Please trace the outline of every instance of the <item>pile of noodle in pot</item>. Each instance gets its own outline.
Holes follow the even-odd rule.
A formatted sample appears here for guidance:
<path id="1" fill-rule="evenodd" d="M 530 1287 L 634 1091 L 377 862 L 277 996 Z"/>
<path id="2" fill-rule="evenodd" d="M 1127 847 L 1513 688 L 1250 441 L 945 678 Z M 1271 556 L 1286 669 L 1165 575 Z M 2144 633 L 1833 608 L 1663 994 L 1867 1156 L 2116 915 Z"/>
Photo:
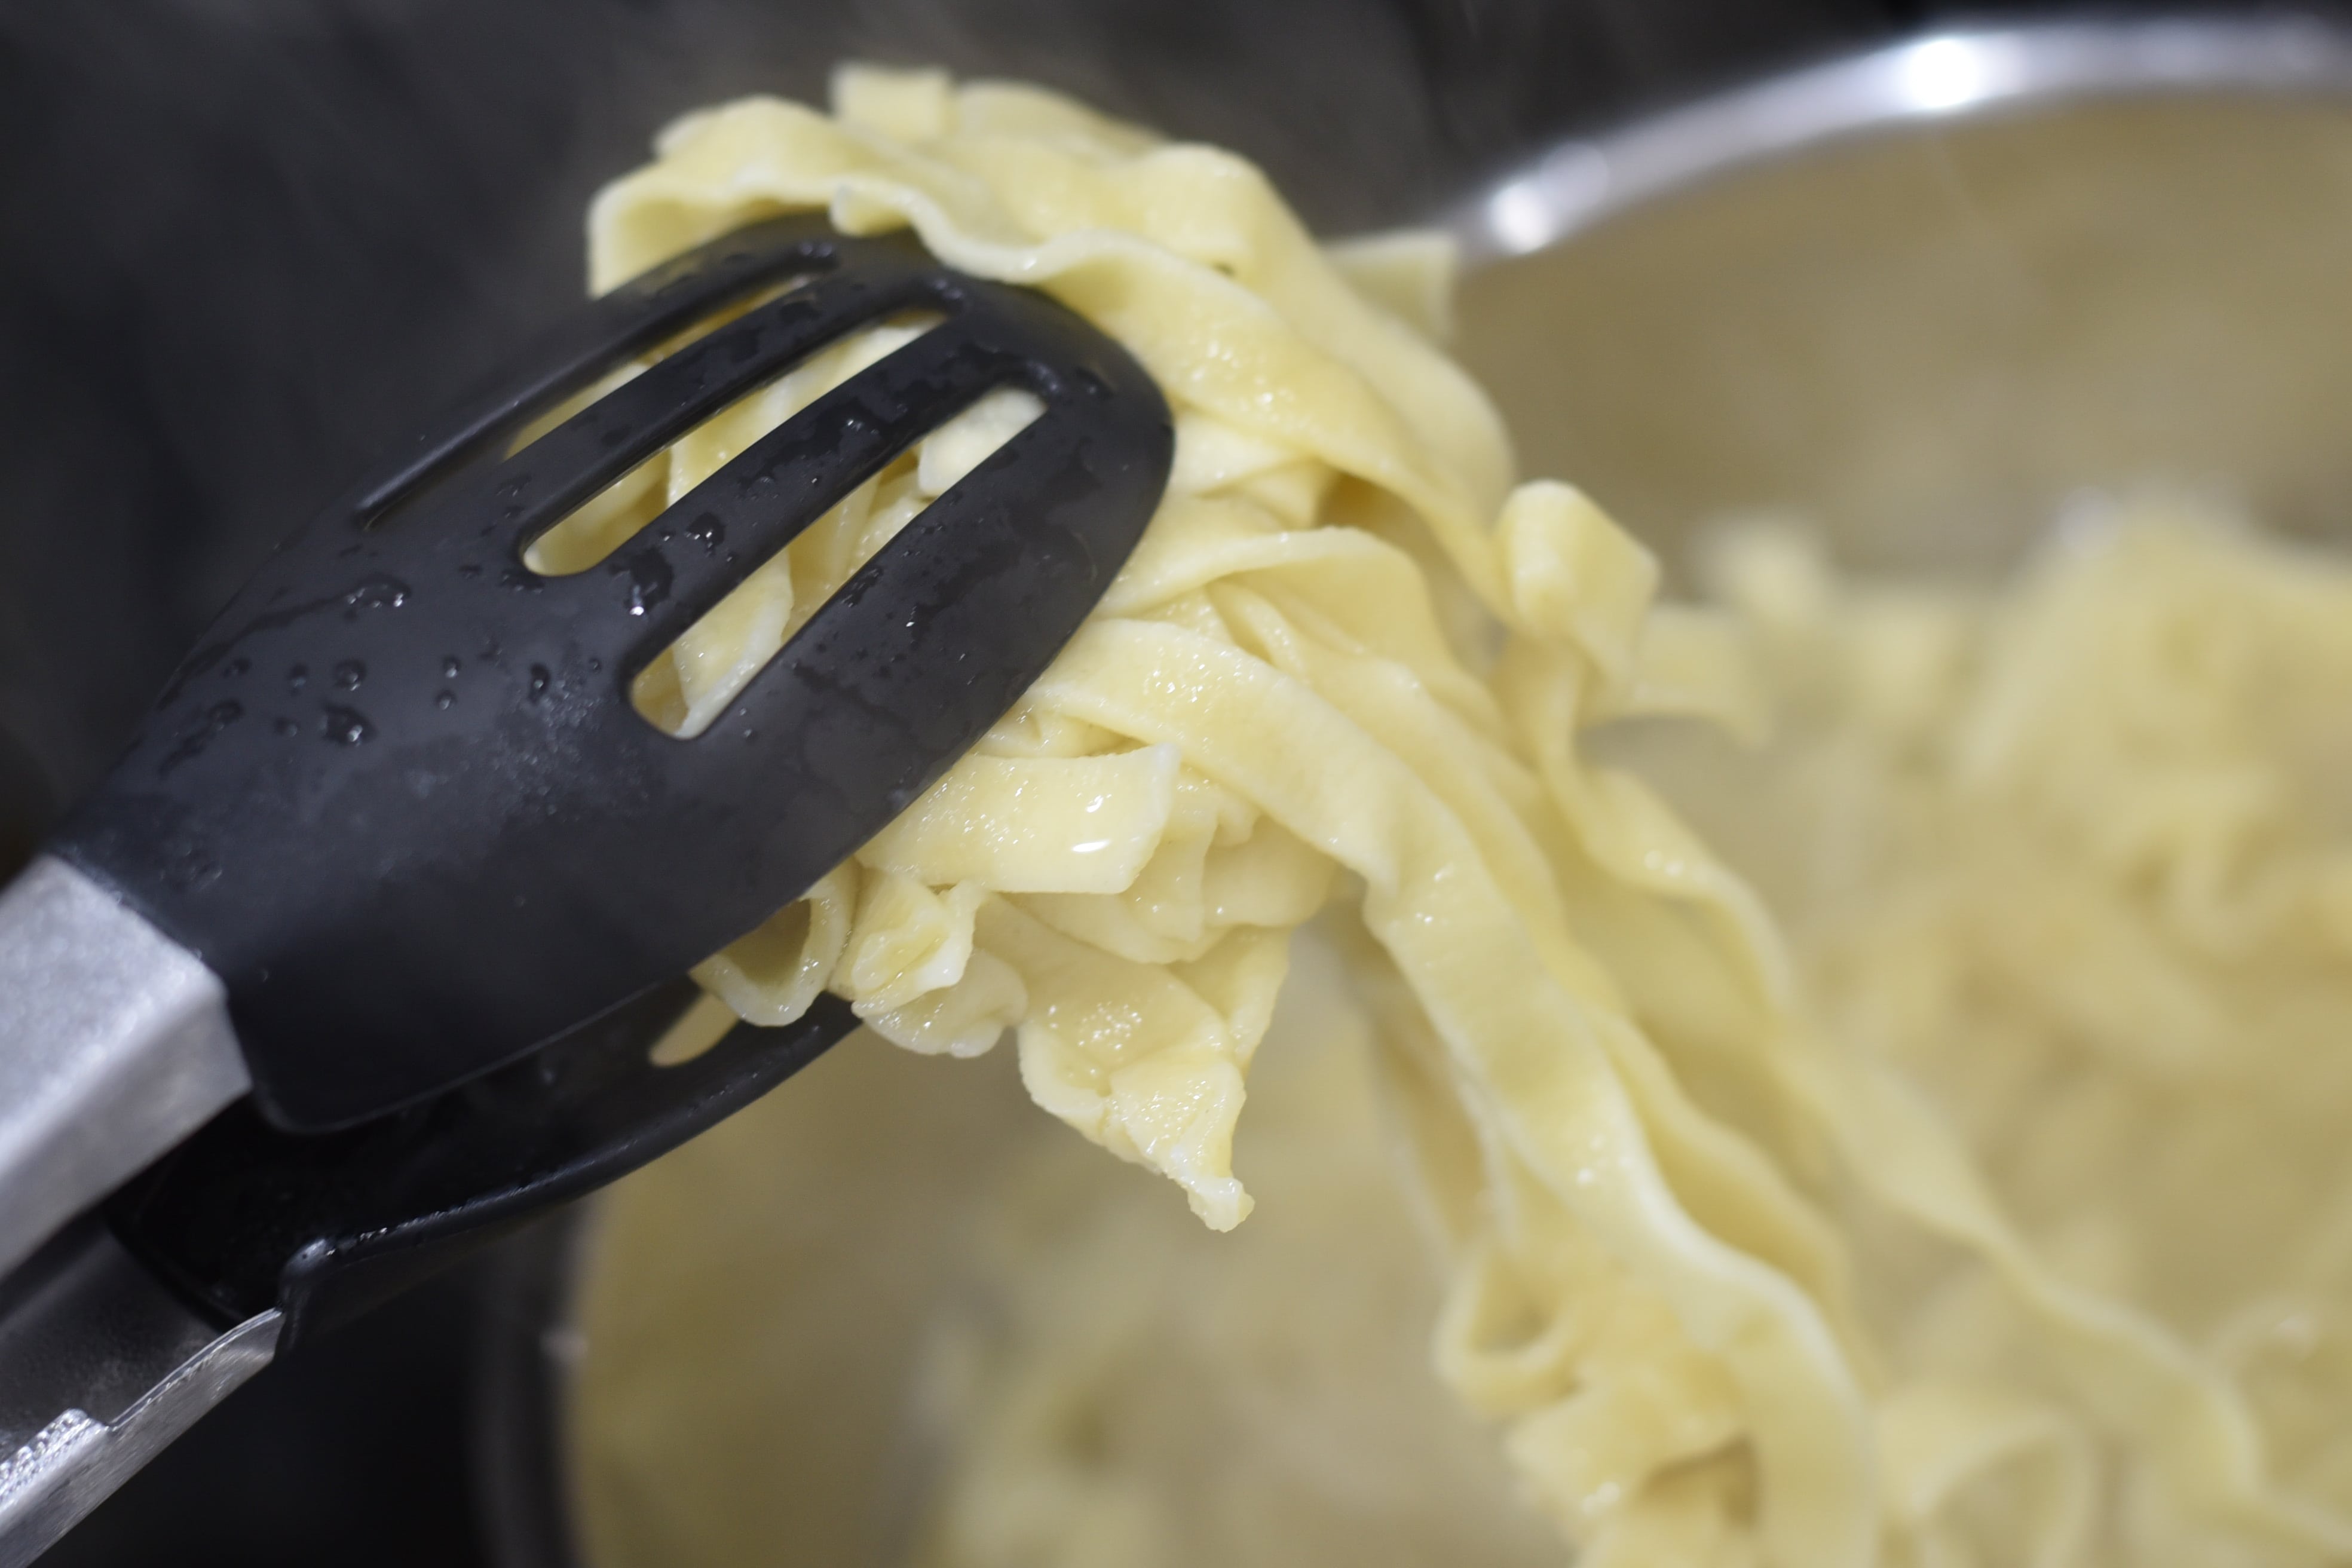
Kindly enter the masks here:
<path id="1" fill-rule="evenodd" d="M 2202 522 L 2133 522 L 2032 567 L 2013 591 L 1935 594 L 1846 584 L 1785 531 L 1745 532 L 1717 554 L 1711 608 L 1658 607 L 1649 553 L 1575 489 L 1515 479 L 1496 412 L 1442 352 L 1445 253 L 1415 237 L 1320 247 L 1245 161 L 1156 138 L 1034 89 L 852 68 L 828 113 L 759 98 L 689 116 L 593 208 L 593 283 L 601 289 L 751 218 L 818 209 L 851 234 L 908 228 L 950 266 L 1045 290 L 1124 342 L 1166 391 L 1178 430 L 1168 497 L 1097 611 L 1016 710 L 899 820 L 793 906 L 698 971 L 735 1014 L 775 1025 L 833 990 L 881 1037 L 917 1052 L 971 1057 L 1012 1032 L 1027 1092 L 1086 1138 L 1171 1179 L 1212 1231 L 1240 1226 L 1254 1204 L 1231 1158 L 1256 1052 L 1308 921 L 1367 1002 L 1382 1112 L 1404 1131 L 1440 1300 L 1410 1342 L 1477 1420 L 1566 1557 L 1598 1565 L 2317 1564 L 2352 1558 L 2352 1194 L 2338 1132 L 2352 1104 L 2352 816 L 2318 801 L 2352 683 L 2352 582 Z M 846 574 L 1034 411 L 1000 395 L 928 439 L 764 567 L 639 687 L 647 711 L 688 733 L 724 704 Z M 1129 1504 L 1061 1488 L 1013 1527 L 990 1519 L 1050 1463 L 998 1420 L 983 1487 L 950 1488 L 929 1555 L 964 1565 L 1167 1562 Z M 908 321 L 822 354 L 646 466 L 540 548 L 579 565 L 824 390 L 922 330 Z M 1792 937 L 1708 846 L 1748 834 Z M 1643 765 L 1597 763 L 1587 732 L 1605 725 Z M 1695 834 L 1646 778 L 1670 781 L 1708 829 Z M 1755 829 L 1769 800 L 1797 827 Z"/>

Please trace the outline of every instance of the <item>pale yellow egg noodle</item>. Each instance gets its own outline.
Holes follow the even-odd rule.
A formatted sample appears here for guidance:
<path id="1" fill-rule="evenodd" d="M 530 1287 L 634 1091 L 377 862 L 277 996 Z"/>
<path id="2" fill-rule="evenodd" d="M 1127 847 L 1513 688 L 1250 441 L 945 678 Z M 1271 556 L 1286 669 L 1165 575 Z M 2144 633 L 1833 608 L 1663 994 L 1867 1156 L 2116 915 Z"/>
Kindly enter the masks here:
<path id="1" fill-rule="evenodd" d="M 1171 1176 L 1216 1230 L 1250 1212 L 1230 1157 L 1247 1070 L 1286 973 L 1292 931 L 1322 910 L 1357 926 L 1358 984 L 1378 1001 L 1383 1073 L 1408 1122 L 1449 1276 L 1433 1353 L 1445 1382 L 1493 1422 L 1523 1488 L 1592 1564 L 2320 1563 L 2352 1557 L 2344 1387 L 2278 1371 L 2310 1333 L 2338 1361 L 2352 1214 L 2340 1173 L 2269 1203 L 2261 1258 L 2230 1244 L 2230 1205 L 2210 1194 L 2169 1255 L 2115 1265 L 2204 1164 L 2137 1170 L 2132 1119 L 2191 1092 L 2244 1096 L 2223 1137 L 2252 1172 L 2283 1100 L 2316 1159 L 2345 1076 L 2264 1095 L 2263 1074 L 2329 1048 L 2351 860 L 2241 889 L 2231 868 L 2284 809 L 2216 742 L 2130 805 L 2068 795 L 2036 758 L 2098 740 L 1994 623 L 2095 586 L 2061 571 L 2018 611 L 1957 603 L 1901 618 L 1763 544 L 1729 555 L 1727 614 L 1654 609 L 1651 558 L 1574 489 L 1512 483 L 1508 448 L 1487 401 L 1433 344 L 1444 283 L 1427 244 L 1318 249 L 1255 169 L 1226 153 L 1163 142 L 1036 89 L 857 69 L 837 79 L 835 115 L 757 99 L 689 117 L 593 210 L 593 277 L 600 289 L 758 215 L 817 208 L 852 233 L 908 227 L 950 265 L 1048 291 L 1129 345 L 1178 414 L 1177 468 L 1163 509 L 1098 611 L 1013 716 L 856 860 L 699 973 L 743 1017 L 782 1023 L 830 987 L 883 1036 L 917 1051 L 971 1056 L 1012 1028 L 1034 1100 L 1101 1145 Z M 1751 720 L 1743 626 L 1824 732 L 1865 716 L 1855 776 L 1901 775 L 1927 721 L 1959 712 L 1961 762 L 2099 845 L 2073 869 L 1987 862 L 1910 906 L 1891 891 L 1799 932 L 1806 973 L 1843 977 L 1816 1009 L 1760 903 L 1637 777 L 1580 754 L 1578 733 L 1605 721 L 1677 714 Z M 883 473 L 740 591 L 639 689 L 647 710 L 684 731 L 711 716 L 852 567 L 1028 415 L 999 397 Z M 545 551 L 572 565 L 919 323 L 907 323 L 809 364 L 631 478 Z M 2146 1079 L 2043 1104 L 2041 1074 L 2089 1069 L 1960 968 L 2005 943 L 2001 984 L 2029 991 Z M 2238 566 L 2250 593 L 2299 605 L 2314 645 L 2352 596 L 2255 559 Z M 1925 863 L 1968 813 L 1907 784 L 1886 831 Z M 2100 900 L 2159 900 L 2206 967 L 2185 980 Z M 2191 1229 L 2262 1289 L 2202 1279 L 2183 1312 L 2141 1300 L 2190 1263 Z M 2292 1044 L 2258 1071 L 2227 1065 L 2254 1016 Z M 2343 689 L 2351 630 L 2298 690 Z M 2182 1008 L 2200 1021 L 2176 1059 L 2148 1044 Z M 2144 675 L 2134 714 L 2161 721 L 2169 676 Z M 1822 675 L 1857 660 L 1905 692 Z M 1930 1045 L 1947 1009 L 1969 1019 L 1959 1046 Z M 2000 896 L 2008 869 L 2034 878 L 2025 909 Z"/>

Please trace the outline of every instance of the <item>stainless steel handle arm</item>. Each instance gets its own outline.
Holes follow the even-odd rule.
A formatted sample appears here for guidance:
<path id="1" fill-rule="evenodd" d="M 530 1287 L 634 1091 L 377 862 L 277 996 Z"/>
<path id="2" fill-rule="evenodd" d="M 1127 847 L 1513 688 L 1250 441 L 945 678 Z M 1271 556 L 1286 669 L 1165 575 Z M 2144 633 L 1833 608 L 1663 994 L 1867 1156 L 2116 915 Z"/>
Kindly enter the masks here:
<path id="1" fill-rule="evenodd" d="M 226 1016 L 224 988 L 204 963 L 79 870 L 52 857 L 42 857 L 0 893 L 0 1276 L 14 1268 L 66 1224 L 247 1090 L 247 1071 Z"/>
<path id="2" fill-rule="evenodd" d="M 271 1360 L 281 1324 L 277 1310 L 265 1311 L 225 1331 L 193 1310 L 134 1260 L 97 1216 L 72 1225 L 0 1285 L 0 1568 L 24 1568 L 189 1426 Z"/>

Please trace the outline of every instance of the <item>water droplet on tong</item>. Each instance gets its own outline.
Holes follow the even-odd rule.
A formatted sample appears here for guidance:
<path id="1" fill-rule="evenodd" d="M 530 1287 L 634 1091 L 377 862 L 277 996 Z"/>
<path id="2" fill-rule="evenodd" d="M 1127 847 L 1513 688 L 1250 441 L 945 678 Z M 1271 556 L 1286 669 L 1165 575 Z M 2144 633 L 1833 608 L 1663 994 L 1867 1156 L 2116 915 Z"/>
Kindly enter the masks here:
<path id="1" fill-rule="evenodd" d="M 372 738 L 374 731 L 364 716 L 354 710 L 341 706 L 328 706 L 323 712 L 323 734 L 328 741 L 343 745 L 357 745 Z"/>

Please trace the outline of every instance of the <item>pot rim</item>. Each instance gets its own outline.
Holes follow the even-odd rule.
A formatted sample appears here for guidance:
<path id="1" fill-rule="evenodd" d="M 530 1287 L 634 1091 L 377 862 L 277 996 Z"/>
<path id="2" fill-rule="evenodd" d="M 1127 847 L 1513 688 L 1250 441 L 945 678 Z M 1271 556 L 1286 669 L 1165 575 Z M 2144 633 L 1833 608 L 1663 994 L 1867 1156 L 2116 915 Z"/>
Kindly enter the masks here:
<path id="1" fill-rule="evenodd" d="M 1633 119 L 1615 130 L 1559 141 L 1438 215 L 1435 222 L 1454 237 L 1469 268 L 1550 248 L 1620 214 L 1727 174 L 1895 126 L 1962 121 L 2095 100 L 2202 95 L 2318 99 L 2352 97 L 2352 28 L 2310 15 L 2185 15 L 2145 20 L 2066 20 L 1940 30 L 1835 57 Z"/>

